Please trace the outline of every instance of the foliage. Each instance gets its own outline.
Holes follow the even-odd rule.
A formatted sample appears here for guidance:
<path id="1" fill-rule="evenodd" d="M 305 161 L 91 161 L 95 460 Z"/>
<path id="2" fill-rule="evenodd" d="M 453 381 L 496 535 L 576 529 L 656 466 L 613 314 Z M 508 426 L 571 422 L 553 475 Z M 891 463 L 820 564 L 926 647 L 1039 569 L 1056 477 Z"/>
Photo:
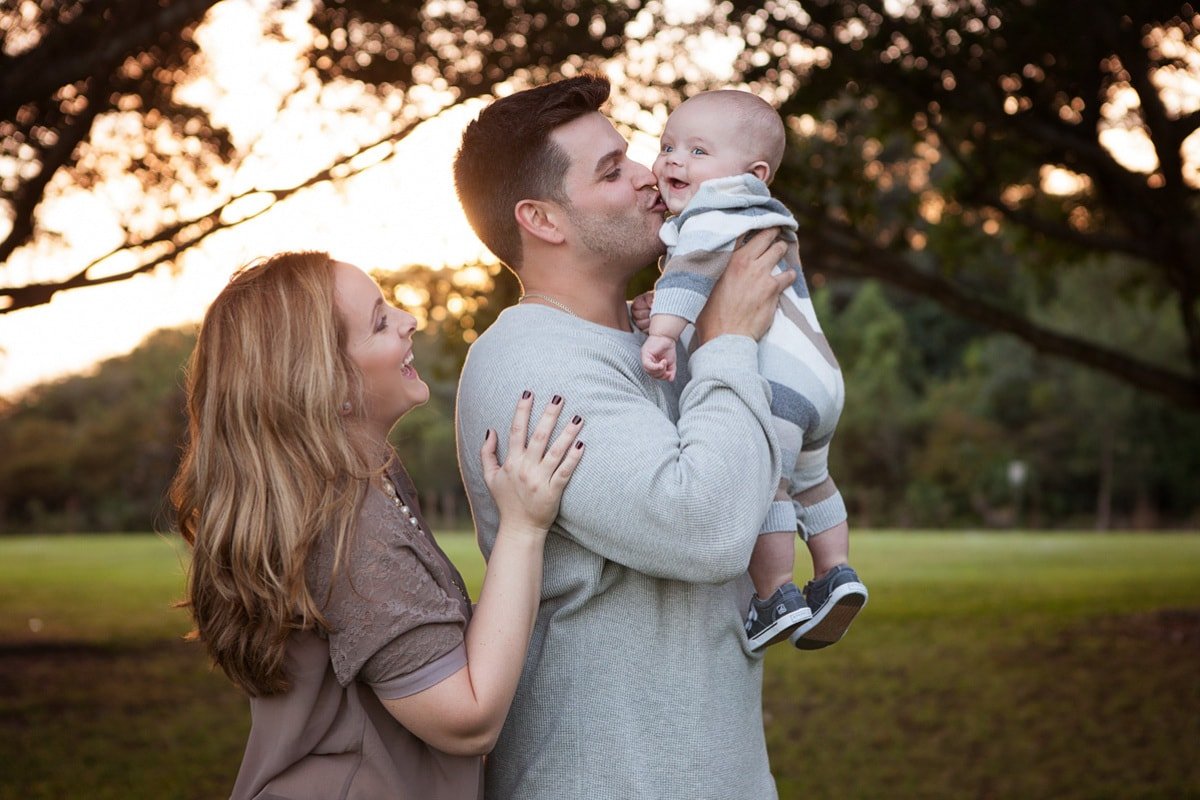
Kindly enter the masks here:
<path id="1" fill-rule="evenodd" d="M 957 342 L 958 362 L 929 365 L 927 336 L 942 342 L 943 331 L 917 326 L 927 315 L 912 306 L 902 313 L 877 284 L 863 283 L 841 305 L 830 303 L 830 293 L 816 293 L 824 327 L 844 369 L 847 386 L 846 406 L 834 441 L 831 468 L 848 501 L 854 523 L 866 525 L 960 526 L 1093 525 L 1098 528 L 1192 524 L 1196 517 L 1196 475 L 1200 473 L 1200 425 L 1195 416 L 1102 375 L 1040 355 L 1008 337 L 977 331 Z M 1145 324 L 1161 324 L 1164 314 L 1148 294 L 1114 309 L 1101 309 L 1106 286 L 1065 276 L 1055 281 L 1045 299 L 1029 298 L 1030 316 L 1069 317 L 1085 322 L 1089 313 L 1105 318 L 1103 336 L 1126 348 L 1142 346 Z M 1111 264 L 1107 274 L 1120 274 Z"/>
<path id="2" fill-rule="evenodd" d="M 1072 358 L 1145 389 L 1196 406 L 1200 364 L 1200 244 L 1198 153 L 1189 159 L 1184 143 L 1200 125 L 1194 97 L 1161 86 L 1197 75 L 1196 44 L 1200 18 L 1187 3 L 1100 4 L 1082 15 L 1070 4 L 1039 2 L 859 2 L 855 0 L 811 0 L 802 4 L 733 3 L 744 30 L 756 32 L 741 61 L 746 79 L 772 84 L 791 71 L 804 77 L 780 108 L 805 135 L 793 150 L 791 180 L 779 191 L 804 219 L 803 232 L 823 268 L 865 274 L 926 295 L 986 325 L 1015 334 L 1045 352 Z M 1114 299 L 1133 286 L 1176 298 L 1175 352 L 1153 360 L 1139 350 L 1115 350 L 1086 332 L 1047 325 L 1021 314 L 1015 289 L 1052 284 L 1054 276 L 1080 271 L 1090 276 L 1095 254 L 1121 255 L 1126 267 Z M 1157 158 L 1152 168 L 1131 164 L 1126 151 L 1140 143 Z"/>
<path id="3" fill-rule="evenodd" d="M 189 331 L 164 330 L 151 334 L 135 354 L 105 361 L 90 375 L 74 376 L 37 387 L 0 410 L 0 530 L 119 530 L 145 528 L 160 519 L 165 488 L 176 467 L 184 428 L 182 383 L 179 371 L 195 340 Z"/>
<path id="4" fill-rule="evenodd" d="M 425 341 L 435 347 L 439 357 L 434 363 L 432 377 L 440 383 L 449 383 L 453 393 L 469 345 L 487 328 L 503 309 L 516 302 L 520 293 L 519 284 L 511 272 L 497 264 L 435 269 L 422 265 L 413 265 L 396 273 L 378 272 L 373 275 L 383 291 L 395 304 L 411 311 L 416 316 Z"/>
<path id="5" fill-rule="evenodd" d="M 36 246 L 62 235 L 42 221 L 43 205 L 75 190 L 120 184 L 126 190 L 132 177 L 139 189 L 131 205 L 114 204 L 124 242 L 66 277 L 0 288 L 0 314 L 44 303 L 59 291 L 123 280 L 168 262 L 214 233 L 259 216 L 263 210 L 239 216 L 223 212 L 235 199 L 269 197 L 269 207 L 316 183 L 340 180 L 364 168 L 353 163 L 358 149 L 332 155 L 332 164 L 315 165 L 308 178 L 290 186 L 246 185 L 243 168 L 254 163 L 266 132 L 238 146 L 211 120 L 212 110 L 179 102 L 179 87 L 203 75 L 206 55 L 197 43 L 197 31 L 218 0 L 180 0 L 150 4 L 113 0 L 28 0 L 19 7 L 0 9 L 0 204 L 13 227 L 0 240 L 0 266 L 20 247 Z M 381 137 L 357 142 L 362 150 L 401 141 L 416 124 L 449 104 L 485 94 L 513 74 L 540 79 L 577 70 L 589 55 L 611 53 L 632 10 L 627 5 L 602 3 L 583 15 L 561 4 L 532 0 L 482 7 L 439 2 L 397 3 L 386 0 L 326 1 L 313 3 L 300 73 L 279 79 L 293 86 L 281 94 L 278 118 L 314 84 L 335 97 L 355 88 L 359 98 L 339 110 L 352 116 L 396 115 Z M 292 4 L 279 2 L 261 22 L 264 35 L 281 41 L 290 36 L 283 22 Z M 106 261 L 121 253 L 134 257 L 115 272 Z"/>
<path id="6" fill-rule="evenodd" d="M 1102 3 L 1081 14 L 1072 4 L 1010 0 L 730 2 L 686 14 L 660 1 L 550 3 L 539 0 L 401 3 L 378 0 L 323 0 L 301 21 L 310 39 L 298 38 L 296 90 L 280 96 L 284 108 L 311 86 L 360 92 L 343 113 L 394 118 L 376 141 L 395 143 L 423 118 L 454 102 L 596 67 L 618 80 L 617 120 L 655 135 L 669 107 L 693 91 L 739 81 L 777 102 L 794 130 L 792 146 L 775 188 L 799 215 L 806 262 L 830 273 L 875 277 L 991 329 L 1012 333 L 1042 352 L 1079 362 L 1186 407 L 1200 408 L 1200 229 L 1194 133 L 1200 120 L 1194 97 L 1200 17 L 1187 2 Z M 59 233 L 40 222 L 42 204 L 75 189 L 135 178 L 142 188 L 130 206 L 119 208 L 126 270 L 97 270 L 104 257 L 64 278 L 0 289 L 9 311 L 45 302 L 56 291 L 124 278 L 173 259 L 211 234 L 244 221 L 220 214 L 225 202 L 257 192 L 275 204 L 308 186 L 354 173 L 353 153 L 336 153 L 305 180 L 284 189 L 238 184 L 238 173 L 260 142 L 236 143 L 211 120 L 211 110 L 180 102 L 178 86 L 204 72 L 196 28 L 213 10 L 213 0 L 179 0 L 147 6 L 110 0 L 62 3 L 28 0 L 0 17 L 0 160 L 6 165 L 0 193 L 13 226 L 0 247 L 0 263 L 20 247 L 43 247 Z M 1020 293 L 1048 286 L 1062 273 L 1090 275 L 1095 255 L 1121 256 L 1128 267 L 1108 302 L 1124 304 L 1127 291 L 1145 289 L 1165 299 L 1176 324 L 1153 359 L 1141 349 L 1116 349 L 1086 330 L 1069 330 L 1026 315 Z M 713 42 L 730 46 L 732 82 L 699 58 Z M 282 20 L 296 9 L 284 3 L 264 17 L 265 32 L 279 40 L 296 39 Z M 1130 142 L 1150 153 L 1146 164 L 1129 161 Z"/>
<path id="7" fill-rule="evenodd" d="M 184 433 L 182 368 L 195 342 L 191 330 L 163 330 L 151 335 L 133 354 L 101 363 L 90 373 L 44 384 L 5 404 L 0 400 L 0 531 L 122 530 L 169 526 L 163 494 L 176 465 Z M 480 265 L 467 269 L 437 270 L 421 267 L 376 276 L 385 292 L 418 315 L 422 328 L 414 340 L 418 369 L 431 388 L 431 402 L 405 416 L 392 432 L 393 444 L 418 481 L 423 508 L 432 519 L 460 521 L 467 513 L 455 454 L 453 412 L 458 375 L 470 341 L 516 298 L 517 286 L 509 273 Z"/>
<path id="8" fill-rule="evenodd" d="M 832 445 L 831 471 L 847 500 L 854 527 L 1075 526 L 1152 528 L 1195 525 L 1200 518 L 1200 418 L 1103 376 L 1038 354 L 1009 337 L 962 325 L 936 312 L 928 301 L 914 301 L 873 282 L 829 282 L 813 292 L 819 318 L 846 375 L 846 404 Z M 165 528 L 162 493 L 175 465 L 183 424 L 180 368 L 194 341 L 188 331 L 161 331 L 130 355 L 103 363 L 91 374 L 52 382 L 0 407 L 0 527 L 2 531 Z M 468 519 L 454 444 L 454 408 L 457 379 L 468 345 L 518 294 L 511 274 L 482 266 L 454 271 L 416 267 L 376 277 L 394 301 L 414 311 L 422 323 L 415 341 L 416 365 L 431 388 L 431 401 L 400 419 L 391 439 L 416 479 L 425 513 L 442 526 Z M 1146 331 L 1168 324 L 1161 298 L 1143 290 L 1112 309 L 1103 307 L 1110 285 L 1068 274 L 1054 278 L 1045 291 L 1025 297 L 1029 316 L 1094 327 L 1102 338 L 1124 348 L 1148 347 L 1162 338 Z M 1123 266 L 1096 264 L 1093 273 L 1120 281 Z"/>

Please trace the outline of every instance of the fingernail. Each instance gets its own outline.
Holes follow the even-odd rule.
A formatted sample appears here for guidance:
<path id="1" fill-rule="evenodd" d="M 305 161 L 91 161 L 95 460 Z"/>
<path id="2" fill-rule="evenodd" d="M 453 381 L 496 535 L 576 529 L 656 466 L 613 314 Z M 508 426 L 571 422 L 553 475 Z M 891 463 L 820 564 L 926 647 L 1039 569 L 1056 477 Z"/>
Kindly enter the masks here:
<path id="1" fill-rule="evenodd" d="M 575 449 L 582 449 L 584 445 L 585 444 L 581 441 L 577 441 L 574 445 Z"/>
<path id="2" fill-rule="evenodd" d="M 485 433 L 485 443 L 490 440 L 491 432 L 489 428 Z"/>
<path id="3" fill-rule="evenodd" d="M 529 390 L 525 390 L 522 394 L 522 399 L 527 399 L 531 397 L 531 393 Z"/>
<path id="4" fill-rule="evenodd" d="M 553 404 L 559 404 L 562 400 L 562 396 L 555 394 L 550 402 Z"/>
<path id="5" fill-rule="evenodd" d="M 572 422 L 575 424 L 579 424 L 582 420 L 581 416 L 577 415 L 573 417 Z"/>

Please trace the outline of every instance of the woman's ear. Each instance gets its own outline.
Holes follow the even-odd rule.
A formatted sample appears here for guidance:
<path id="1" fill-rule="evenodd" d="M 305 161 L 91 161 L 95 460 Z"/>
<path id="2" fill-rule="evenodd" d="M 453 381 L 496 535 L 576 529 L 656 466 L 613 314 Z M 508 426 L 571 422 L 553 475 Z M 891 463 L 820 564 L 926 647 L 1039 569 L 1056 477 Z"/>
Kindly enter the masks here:
<path id="1" fill-rule="evenodd" d="M 554 244 L 561 244 L 565 239 L 565 234 L 559 225 L 560 219 L 560 210 L 557 205 L 547 201 L 531 200 L 526 199 L 517 203 L 514 210 L 515 218 L 519 227 L 531 235 L 546 242 Z"/>
<path id="2" fill-rule="evenodd" d="M 770 165 L 765 161 L 757 161 L 752 164 L 748 170 L 753 175 L 765 183 L 769 183 L 770 173 Z"/>

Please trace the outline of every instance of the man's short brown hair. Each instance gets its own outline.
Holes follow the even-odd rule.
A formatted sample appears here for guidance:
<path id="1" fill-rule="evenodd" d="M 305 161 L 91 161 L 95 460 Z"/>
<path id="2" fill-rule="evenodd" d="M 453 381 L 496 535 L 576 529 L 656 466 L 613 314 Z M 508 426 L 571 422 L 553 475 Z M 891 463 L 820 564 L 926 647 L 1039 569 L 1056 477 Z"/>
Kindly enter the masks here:
<path id="1" fill-rule="evenodd" d="M 567 202 L 562 190 L 563 179 L 570 163 L 569 156 L 548 138 L 555 129 L 601 107 L 610 94 L 610 84 L 602 75 L 586 74 L 520 92 L 492 102 L 466 129 L 454 163 L 454 177 L 459 200 L 472 227 L 483 243 L 502 261 L 516 271 L 522 262 L 521 240 L 513 211 L 519 201 L 527 199 Z"/>

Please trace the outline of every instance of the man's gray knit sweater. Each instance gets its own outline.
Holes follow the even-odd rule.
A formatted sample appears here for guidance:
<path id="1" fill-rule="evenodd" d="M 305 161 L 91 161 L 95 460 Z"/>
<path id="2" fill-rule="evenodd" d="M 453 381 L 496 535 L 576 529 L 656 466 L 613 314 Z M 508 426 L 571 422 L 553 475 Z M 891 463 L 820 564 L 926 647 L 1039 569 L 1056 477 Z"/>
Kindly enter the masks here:
<path id="1" fill-rule="evenodd" d="M 564 396 L 563 423 L 577 413 L 584 418 L 585 454 L 564 495 L 560 515 L 547 540 L 541 605 L 518 691 L 498 745 L 487 761 L 486 796 L 494 800 L 663 800 L 667 798 L 753 800 L 777 796 L 768 763 L 761 717 L 761 658 L 748 653 L 742 619 L 753 589 L 745 574 L 753 544 L 780 477 L 780 455 L 773 431 L 768 388 L 758 372 L 756 343 L 747 337 L 723 336 L 705 344 L 687 360 L 682 352 L 675 385 L 649 379 L 639 363 L 643 335 L 602 327 L 541 305 L 508 308 L 471 348 L 461 377 L 457 409 L 458 454 L 484 556 L 490 555 L 498 524 L 497 510 L 482 479 L 479 451 L 488 427 L 498 431 L 502 459 L 514 406 L 524 389 L 535 392 L 534 422 L 555 393 Z"/>

